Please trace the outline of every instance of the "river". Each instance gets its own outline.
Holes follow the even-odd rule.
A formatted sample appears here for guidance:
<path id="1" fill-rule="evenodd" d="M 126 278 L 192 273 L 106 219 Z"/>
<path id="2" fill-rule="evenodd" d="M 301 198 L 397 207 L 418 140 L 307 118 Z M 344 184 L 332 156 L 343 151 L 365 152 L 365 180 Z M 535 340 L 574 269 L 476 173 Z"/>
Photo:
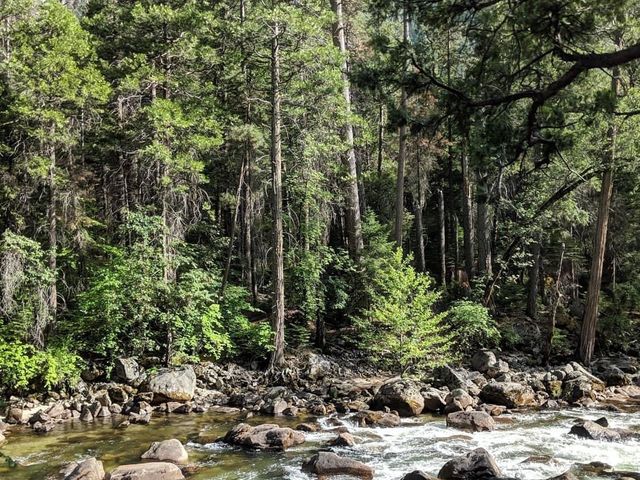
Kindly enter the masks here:
<path id="1" fill-rule="evenodd" d="M 640 472 L 640 440 L 611 443 L 580 439 L 567 434 L 577 418 L 594 419 L 603 416 L 602 412 L 570 410 L 560 412 L 536 412 L 498 417 L 498 428 L 492 432 L 470 433 L 446 428 L 443 417 L 423 416 L 404 420 L 401 426 L 394 428 L 360 428 L 349 422 L 348 416 L 341 416 L 358 443 L 354 448 L 334 448 L 335 453 L 359 459 L 376 469 L 375 479 L 396 480 L 411 470 L 420 469 L 435 475 L 447 460 L 477 447 L 483 447 L 495 456 L 505 475 L 530 480 L 545 479 L 564 472 L 575 463 L 604 462 L 620 470 Z M 328 431 L 333 425 L 326 419 L 319 419 L 322 429 L 316 433 L 306 433 L 306 444 L 283 453 L 246 452 L 212 441 L 239 422 L 236 416 L 209 413 L 154 417 L 150 425 L 132 425 L 125 429 L 114 429 L 111 421 L 89 424 L 75 421 L 59 425 L 50 433 L 38 436 L 27 429 L 23 432 L 15 429 L 6 445 L 0 449 L 5 458 L 0 458 L 0 478 L 14 480 L 42 480 L 57 473 L 65 462 L 93 455 L 103 461 L 107 472 L 119 464 L 136 463 L 152 441 L 177 438 L 185 444 L 192 463 L 198 466 L 197 473 L 188 478 L 196 480 L 271 480 L 275 479 L 304 480 L 310 478 L 300 470 L 301 463 L 337 435 Z M 605 413 L 612 427 L 625 427 L 640 432 L 640 413 Z M 253 417 L 247 423 L 276 423 L 294 427 L 301 419 Z M 596 478 L 583 474 L 582 479 Z"/>

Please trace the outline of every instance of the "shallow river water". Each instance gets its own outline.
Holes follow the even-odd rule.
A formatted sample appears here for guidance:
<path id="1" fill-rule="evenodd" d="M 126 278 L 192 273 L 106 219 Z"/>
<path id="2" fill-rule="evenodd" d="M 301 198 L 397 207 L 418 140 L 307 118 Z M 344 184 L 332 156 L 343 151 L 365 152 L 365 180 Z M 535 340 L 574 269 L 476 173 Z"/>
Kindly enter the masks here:
<path id="1" fill-rule="evenodd" d="M 375 468 L 375 479 L 397 480 L 409 471 L 420 469 L 435 475 L 448 459 L 481 446 L 493 454 L 506 475 L 529 480 L 544 479 L 565 472 L 573 463 L 604 462 L 620 470 L 640 471 L 640 441 L 635 440 L 622 443 L 611 443 L 579 439 L 567 434 L 576 418 L 598 419 L 602 413 L 573 410 L 561 412 L 540 412 L 500 417 L 497 429 L 493 432 L 469 433 L 445 428 L 444 419 L 426 416 L 405 420 L 398 428 L 372 429 L 348 425 L 358 443 L 353 449 L 333 449 L 337 453 L 359 459 Z M 283 453 L 244 452 L 212 441 L 240 421 L 233 416 L 214 414 L 156 416 L 148 426 L 132 425 L 124 430 L 112 428 L 111 422 L 87 425 L 77 421 L 60 425 L 47 435 L 38 435 L 28 432 L 10 435 L 8 444 L 0 449 L 0 479 L 23 480 L 42 480 L 57 472 L 65 462 L 93 455 L 103 461 L 107 472 L 119 464 L 136 463 L 152 441 L 175 438 L 185 443 L 192 463 L 200 466 L 198 473 L 188 478 L 196 480 L 270 480 L 274 479 L 305 480 L 310 478 L 299 470 L 302 462 L 337 434 L 328 432 L 306 433 L 306 444 Z M 640 432 L 640 413 L 606 413 L 611 426 L 629 428 Z M 248 423 L 276 423 L 295 426 L 300 420 L 269 418 L 251 418 Z M 325 419 L 320 421 L 324 429 L 332 428 Z M 343 420 L 349 424 L 348 416 Z"/>

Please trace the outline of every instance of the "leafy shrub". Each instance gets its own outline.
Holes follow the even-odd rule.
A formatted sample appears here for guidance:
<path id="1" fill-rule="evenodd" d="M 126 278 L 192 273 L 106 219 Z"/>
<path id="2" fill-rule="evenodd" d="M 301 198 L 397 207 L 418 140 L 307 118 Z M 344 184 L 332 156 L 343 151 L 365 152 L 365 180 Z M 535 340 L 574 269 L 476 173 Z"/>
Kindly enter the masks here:
<path id="1" fill-rule="evenodd" d="M 454 303 L 448 311 L 447 316 L 448 325 L 453 335 L 457 351 L 467 355 L 472 354 L 477 350 L 483 348 L 489 348 L 497 345 L 500 339 L 500 334 L 493 319 L 485 306 L 471 301 L 462 300 Z"/>
<path id="2" fill-rule="evenodd" d="M 65 347 L 49 348 L 45 350 L 38 350 L 34 346 L 20 342 L 8 342 L 0 341 L 0 390 L 11 392 L 23 392 L 41 388 L 50 389 L 61 385 L 65 382 L 75 381 L 79 378 L 81 359 Z"/>

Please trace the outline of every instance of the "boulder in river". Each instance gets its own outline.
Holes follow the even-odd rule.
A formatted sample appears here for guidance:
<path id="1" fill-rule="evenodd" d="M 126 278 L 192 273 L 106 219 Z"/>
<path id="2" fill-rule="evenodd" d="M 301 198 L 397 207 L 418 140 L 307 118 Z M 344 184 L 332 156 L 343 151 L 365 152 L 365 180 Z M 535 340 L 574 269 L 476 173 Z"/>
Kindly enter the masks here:
<path id="1" fill-rule="evenodd" d="M 155 404 L 158 404 L 170 401 L 189 401 L 193 399 L 196 385 L 196 378 L 194 370 L 190 365 L 185 367 L 166 369 L 162 369 L 155 373 L 150 375 L 143 386 L 143 390 L 153 393 L 153 400 Z"/>
<path id="2" fill-rule="evenodd" d="M 492 431 L 495 427 L 495 421 L 488 413 L 481 411 L 460 411 L 458 412 L 450 413 L 446 418 L 446 423 L 448 427 L 451 427 L 465 430 L 478 431 Z"/>
<path id="3" fill-rule="evenodd" d="M 247 424 L 242 423 L 237 425 L 226 434 L 223 440 L 226 443 L 252 449 L 281 451 L 294 446 L 304 443 L 305 438 L 302 432 L 283 427 L 273 424 L 265 424 L 254 427 Z"/>
<path id="4" fill-rule="evenodd" d="M 171 439 L 159 442 L 153 442 L 150 447 L 141 457 L 143 459 L 163 461 L 167 461 L 178 464 L 185 464 L 188 460 L 188 453 L 180 441 L 176 439 Z"/>
<path id="5" fill-rule="evenodd" d="M 613 441 L 618 441 L 633 436 L 633 432 L 627 430 L 610 428 L 602 425 L 603 422 L 598 423 L 591 421 L 585 421 L 572 427 L 569 433 L 578 437 L 596 440 Z"/>
<path id="6" fill-rule="evenodd" d="M 437 478 L 430 475 L 424 472 L 419 470 L 415 470 L 415 471 L 409 473 L 402 477 L 402 480 L 437 480 Z"/>
<path id="7" fill-rule="evenodd" d="M 485 402 L 499 405 L 503 405 L 509 408 L 527 407 L 536 405 L 535 395 L 531 387 L 514 382 L 497 382 L 493 381 L 484 386 L 480 394 L 481 399 Z"/>
<path id="8" fill-rule="evenodd" d="M 456 457 L 449 461 L 443 466 L 438 474 L 438 478 L 444 480 L 480 480 L 491 479 L 495 477 L 502 477 L 502 472 L 491 454 L 483 448 L 478 448 L 464 455 Z"/>
<path id="9" fill-rule="evenodd" d="M 562 474 L 548 479 L 549 480 L 578 480 L 578 479 L 574 474 L 569 471 L 566 472 Z"/>
<path id="10" fill-rule="evenodd" d="M 346 432 L 341 432 L 343 433 L 339 433 L 338 437 L 332 441 L 331 440 L 330 446 L 346 447 L 353 447 L 356 443 L 354 437 L 350 433 Z"/>
<path id="11" fill-rule="evenodd" d="M 365 410 L 367 411 L 362 411 L 355 414 L 354 418 L 360 426 L 367 427 L 395 427 L 400 425 L 400 418 L 397 414 L 378 411 L 373 411 Z"/>
<path id="12" fill-rule="evenodd" d="M 323 477 L 337 475 L 343 475 L 352 476 L 365 479 L 373 479 L 374 470 L 371 467 L 361 462 L 348 458 L 342 457 L 330 452 L 319 452 L 304 463 L 302 469 L 307 472 Z"/>
<path id="13" fill-rule="evenodd" d="M 446 413 L 450 413 L 459 411 L 463 411 L 470 407 L 474 406 L 474 398 L 469 395 L 464 389 L 457 388 L 450 392 L 446 397 L 445 401 L 446 405 L 444 411 Z"/>
<path id="14" fill-rule="evenodd" d="M 166 462 L 152 462 L 148 463 L 127 465 L 120 466 L 111 472 L 109 479 L 112 480 L 184 480 L 185 477 L 179 467 L 174 464 Z"/>
<path id="15" fill-rule="evenodd" d="M 105 473 L 102 462 L 93 457 L 91 457 L 79 462 L 73 462 L 65 467 L 61 472 L 62 478 L 65 480 L 103 480 L 105 477 Z"/>
<path id="16" fill-rule="evenodd" d="M 420 414 L 424 407 L 424 399 L 418 387 L 413 382 L 404 380 L 396 380 L 383 384 L 373 399 L 373 408 L 382 410 L 386 407 L 392 410 L 397 411 L 400 416 L 415 416 Z"/>

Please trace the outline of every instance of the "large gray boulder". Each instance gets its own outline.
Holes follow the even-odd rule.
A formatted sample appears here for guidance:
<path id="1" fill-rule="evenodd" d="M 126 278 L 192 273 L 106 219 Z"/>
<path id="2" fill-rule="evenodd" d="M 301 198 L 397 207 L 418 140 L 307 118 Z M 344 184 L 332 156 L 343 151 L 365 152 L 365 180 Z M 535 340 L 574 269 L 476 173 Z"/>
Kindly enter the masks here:
<path id="1" fill-rule="evenodd" d="M 457 412 L 451 413 L 446 417 L 446 423 L 448 427 L 479 432 L 480 431 L 492 431 L 495 427 L 495 421 L 488 413 L 481 411 L 461 411 Z"/>
<path id="2" fill-rule="evenodd" d="M 159 442 L 153 442 L 150 447 L 141 457 L 143 459 L 163 461 L 167 461 L 178 464 L 185 464 L 188 460 L 188 453 L 180 441 L 176 439 L 171 439 Z"/>
<path id="3" fill-rule="evenodd" d="M 225 443 L 252 449 L 276 451 L 282 451 L 294 446 L 304 443 L 305 437 L 302 432 L 293 430 L 290 428 L 284 428 L 274 424 L 263 424 L 255 427 L 242 423 L 237 425 L 227 433 L 223 439 Z"/>
<path id="4" fill-rule="evenodd" d="M 485 402 L 499 405 L 503 405 L 509 408 L 528 407 L 536 405 L 536 399 L 535 394 L 530 386 L 514 382 L 495 382 L 493 381 L 484 386 L 480 394 L 480 398 Z"/>
<path id="5" fill-rule="evenodd" d="M 492 455 L 483 448 L 478 448 L 464 455 L 453 458 L 444 465 L 438 474 L 438 478 L 444 480 L 488 480 L 497 477 L 502 477 L 502 472 L 495 461 Z"/>
<path id="6" fill-rule="evenodd" d="M 445 395 L 439 390 L 431 387 L 421 392 L 422 393 L 424 404 L 423 412 L 429 412 L 434 413 L 441 412 L 445 408 L 446 404 L 444 399 Z"/>
<path id="7" fill-rule="evenodd" d="M 372 404 L 373 408 L 383 410 L 386 406 L 391 410 L 397 411 L 400 416 L 415 416 L 420 414 L 424 407 L 424 399 L 418 387 L 412 381 L 396 380 L 383 384 L 375 396 Z"/>
<path id="8" fill-rule="evenodd" d="M 418 470 L 406 474 L 403 478 L 402 476 L 402 480 L 438 480 L 437 478 L 430 475 L 422 471 Z"/>
<path id="9" fill-rule="evenodd" d="M 484 373 L 488 371 L 492 367 L 496 365 L 498 360 L 494 352 L 489 350 L 481 350 L 476 352 L 471 359 L 471 364 L 473 369 L 479 372 Z"/>
<path id="10" fill-rule="evenodd" d="M 365 479 L 373 479 L 374 470 L 364 463 L 348 458 L 342 457 L 330 452 L 319 452 L 302 465 L 303 471 L 317 475 L 321 478 L 328 476 L 341 475 L 352 476 Z"/>
<path id="11" fill-rule="evenodd" d="M 125 383 L 132 383 L 142 374 L 143 370 L 136 360 L 132 358 L 117 358 L 115 361 L 113 375 L 114 379 L 118 380 Z"/>
<path id="12" fill-rule="evenodd" d="M 196 383 L 196 375 L 191 365 L 177 368 L 162 369 L 148 377 L 143 386 L 143 391 L 148 391 L 153 393 L 153 402 L 157 404 L 170 401 L 189 401 L 193 399 L 195 393 Z"/>
<path id="13" fill-rule="evenodd" d="M 112 480 L 184 480 L 185 477 L 179 467 L 171 463 L 163 462 L 153 462 L 148 463 L 119 466 L 111 472 L 109 479 Z"/>
<path id="14" fill-rule="evenodd" d="M 102 462 L 93 457 L 80 461 L 71 463 L 62 470 L 61 475 L 64 480 L 103 480 L 105 477 L 105 473 Z"/>

